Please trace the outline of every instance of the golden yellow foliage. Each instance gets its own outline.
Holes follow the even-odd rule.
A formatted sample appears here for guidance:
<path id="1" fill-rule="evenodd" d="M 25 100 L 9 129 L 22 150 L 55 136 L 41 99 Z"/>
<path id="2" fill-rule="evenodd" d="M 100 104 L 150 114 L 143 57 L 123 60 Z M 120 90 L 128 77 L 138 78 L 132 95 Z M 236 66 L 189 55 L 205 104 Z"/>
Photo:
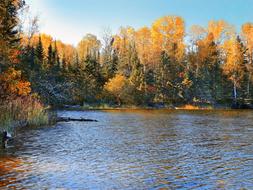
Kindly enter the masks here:
<path id="1" fill-rule="evenodd" d="M 112 78 L 109 82 L 105 84 L 104 88 L 114 96 L 115 96 L 119 105 L 121 104 L 121 96 L 125 94 L 124 93 L 123 91 L 126 86 L 128 81 L 127 80 L 125 76 L 118 74 L 113 78 Z"/>
<path id="2" fill-rule="evenodd" d="M 150 51 L 152 47 L 151 32 L 149 28 L 148 27 L 144 27 L 140 29 L 136 32 L 136 44 L 137 50 L 140 60 L 143 65 L 149 64 L 151 62 L 151 58 Z"/>
<path id="3" fill-rule="evenodd" d="M 153 54 L 156 58 L 155 59 L 156 61 L 160 59 L 161 52 L 164 51 L 171 57 L 179 61 L 182 59 L 185 52 L 184 38 L 185 34 L 185 26 L 184 21 L 181 17 L 173 16 L 165 16 L 155 21 L 152 26 L 151 31 L 152 42 L 153 48 L 152 47 Z"/>
<path id="4" fill-rule="evenodd" d="M 133 45 L 135 42 L 135 30 L 131 27 L 125 27 L 127 28 L 121 27 L 120 30 L 119 34 L 114 36 L 114 42 L 113 46 L 118 52 L 121 57 L 125 57 L 127 54 L 131 45 Z"/>
<path id="5" fill-rule="evenodd" d="M 245 37 L 246 42 L 248 43 L 246 44 L 251 44 L 252 46 L 253 42 L 253 23 L 247 23 L 243 25 L 242 28 L 242 33 L 243 37 Z"/>
<path id="6" fill-rule="evenodd" d="M 210 21 L 208 25 L 208 34 L 212 34 L 214 38 L 214 39 L 217 43 L 217 41 L 222 41 L 223 39 L 232 35 L 234 35 L 235 31 L 234 33 L 234 27 L 223 20 L 219 20 L 217 21 Z"/>
<path id="7" fill-rule="evenodd" d="M 252 64 L 253 54 L 253 23 L 247 23 L 243 25 L 242 28 L 242 35 L 245 41 L 245 44 L 248 50 L 247 52 L 248 52 L 250 59 L 250 64 Z"/>
<path id="8" fill-rule="evenodd" d="M 51 44 L 54 49 L 57 48 L 58 54 L 60 59 L 64 59 L 62 58 L 64 57 L 67 64 L 70 64 L 73 60 L 76 53 L 76 50 L 74 46 L 72 45 L 66 44 L 59 40 L 54 41 L 53 37 L 47 34 L 41 33 L 43 34 L 33 36 L 31 39 L 30 44 L 31 46 L 36 47 L 39 41 L 39 36 L 41 37 L 41 41 L 43 46 L 44 54 L 46 56 L 48 56 L 48 48 Z M 21 39 L 21 43 L 24 47 L 28 45 L 29 41 L 28 37 L 23 35 Z M 55 46 L 56 44 L 56 48 Z"/>
<path id="9" fill-rule="evenodd" d="M 191 25 L 190 32 L 190 36 L 191 38 L 194 42 L 204 38 L 205 37 L 207 33 L 206 29 L 202 27 L 197 25 L 193 25 L 192 27 Z"/>
<path id="10" fill-rule="evenodd" d="M 240 81 L 243 77 L 245 69 L 243 63 L 243 59 L 244 59 L 243 55 L 241 51 L 241 44 L 235 38 L 231 38 L 224 43 L 223 47 L 224 51 L 226 54 L 225 65 L 224 63 L 223 70 L 224 74 L 228 76 L 231 81 L 232 81 L 238 88 L 240 84 L 239 83 Z"/>
<path id="11" fill-rule="evenodd" d="M 41 41 L 45 52 L 44 52 L 46 56 L 47 54 L 47 50 L 51 43 L 52 45 L 53 41 L 54 41 L 52 36 L 42 33 L 41 34 L 33 36 L 30 42 L 30 45 L 34 47 L 36 47 L 36 45 L 37 45 L 39 41 L 39 37 L 41 37 Z M 27 38 L 23 38 L 23 39 L 22 43 L 26 44 L 28 43 L 28 39 Z"/>
<path id="12" fill-rule="evenodd" d="M 118 74 L 107 83 L 106 82 L 105 89 L 110 92 L 116 96 L 118 96 L 121 92 L 127 81 L 127 79 L 122 75 L 120 75 Z"/>
<path id="13" fill-rule="evenodd" d="M 197 41 L 198 51 L 198 57 L 201 62 L 204 62 L 206 58 L 211 58 L 213 55 L 214 50 L 215 52 L 214 46 L 210 45 L 214 42 L 214 35 L 211 33 L 209 33 L 204 39 Z"/>
<path id="14" fill-rule="evenodd" d="M 85 60 L 87 56 L 91 56 L 96 58 L 100 49 L 101 45 L 101 43 L 97 38 L 96 36 L 91 34 L 87 34 L 79 43 L 77 49 L 78 54 L 80 58 L 80 60 Z"/>

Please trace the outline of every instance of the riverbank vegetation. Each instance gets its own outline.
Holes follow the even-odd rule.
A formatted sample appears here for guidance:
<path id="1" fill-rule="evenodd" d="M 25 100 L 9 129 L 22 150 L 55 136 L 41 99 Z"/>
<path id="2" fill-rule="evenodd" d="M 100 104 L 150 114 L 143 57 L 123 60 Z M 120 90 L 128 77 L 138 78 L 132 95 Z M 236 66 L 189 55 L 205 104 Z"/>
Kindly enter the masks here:
<path id="1" fill-rule="evenodd" d="M 22 31 L 20 26 L 19 14 L 25 5 L 25 2 L 20 0 L 6 0 L 0 2 L 0 131 L 12 131 L 16 126 L 33 125 L 40 125 L 47 124 L 48 120 L 47 114 L 45 110 L 44 106 L 41 102 L 37 94 L 32 90 L 31 85 L 28 79 L 24 77 L 22 69 L 19 69 L 19 65 L 21 64 L 22 46 L 20 42 Z"/>
<path id="2" fill-rule="evenodd" d="M 178 16 L 166 16 L 158 19 L 152 23 L 150 27 L 135 29 L 131 27 L 121 27 L 116 35 L 109 31 L 105 31 L 102 39 L 98 39 L 94 34 L 86 34 L 76 47 L 62 42 L 46 34 L 38 33 L 37 18 L 29 19 L 28 23 L 24 21 L 26 6 L 24 0 L 6 0 L 0 2 L 0 96 L 1 126 L 10 126 L 13 121 L 20 121 L 30 124 L 40 124 L 47 123 L 47 116 L 44 106 L 79 105 L 83 106 L 106 107 L 154 107 L 158 108 L 171 107 L 182 107 L 186 105 L 194 105 L 190 108 L 196 108 L 205 105 L 213 107 L 223 105 L 251 104 L 253 95 L 253 23 L 245 23 L 242 27 L 240 32 L 236 32 L 232 25 L 222 20 L 210 21 L 207 27 L 194 25 L 186 32 L 184 19 Z"/>

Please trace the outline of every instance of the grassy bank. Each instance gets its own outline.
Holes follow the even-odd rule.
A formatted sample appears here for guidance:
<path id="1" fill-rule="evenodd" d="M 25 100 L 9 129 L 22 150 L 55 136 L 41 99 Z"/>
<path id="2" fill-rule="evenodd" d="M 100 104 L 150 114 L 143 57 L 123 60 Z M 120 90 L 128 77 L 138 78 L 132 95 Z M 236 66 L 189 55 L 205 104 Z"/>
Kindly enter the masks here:
<path id="1" fill-rule="evenodd" d="M 90 105 L 86 104 L 82 106 L 66 106 L 60 107 L 60 109 L 71 110 L 78 110 L 82 111 L 89 110 L 130 110 L 128 109 L 135 110 L 140 110 L 138 109 L 147 110 L 214 110 L 218 109 L 217 110 L 231 109 L 231 106 L 227 105 L 218 105 L 214 106 L 209 104 L 201 104 L 195 105 L 191 104 L 173 105 L 155 105 L 151 106 L 141 105 L 143 106 L 123 105 L 119 106 L 106 104 Z"/>
<path id="2" fill-rule="evenodd" d="M 31 96 L 27 97 L 21 97 L 9 100 L 1 103 L 0 108 L 0 130 L 1 132 L 5 130 L 12 133 L 16 127 L 25 126 L 38 126 L 45 125 L 49 123 L 49 119 L 48 114 L 46 110 L 42 104 L 35 98 Z"/>

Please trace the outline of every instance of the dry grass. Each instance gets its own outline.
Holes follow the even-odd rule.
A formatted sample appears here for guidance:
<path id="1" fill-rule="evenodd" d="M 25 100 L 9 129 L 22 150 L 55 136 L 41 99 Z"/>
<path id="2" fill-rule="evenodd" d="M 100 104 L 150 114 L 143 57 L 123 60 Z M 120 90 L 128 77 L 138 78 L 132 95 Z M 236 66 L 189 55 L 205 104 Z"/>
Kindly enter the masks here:
<path id="1" fill-rule="evenodd" d="M 48 124 L 48 115 L 43 105 L 35 98 L 31 96 L 27 96 L 29 97 L 22 97 L 14 98 L 5 102 L 1 103 L 0 108 L 0 130 L 5 130 L 12 131 L 14 127 L 22 125 L 28 125 L 39 126 L 43 125 Z"/>
<path id="2" fill-rule="evenodd" d="M 186 105 L 185 105 L 181 107 L 177 107 L 176 109 L 181 110 L 210 110 L 213 108 L 211 107 L 201 107 L 193 105 L 188 104 Z"/>

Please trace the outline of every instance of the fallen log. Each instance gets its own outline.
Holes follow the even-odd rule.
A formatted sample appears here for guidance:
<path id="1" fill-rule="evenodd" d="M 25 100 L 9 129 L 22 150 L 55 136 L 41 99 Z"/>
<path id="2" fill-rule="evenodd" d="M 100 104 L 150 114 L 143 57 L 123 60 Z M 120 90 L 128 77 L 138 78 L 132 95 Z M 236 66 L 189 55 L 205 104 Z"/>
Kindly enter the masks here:
<path id="1" fill-rule="evenodd" d="M 80 118 L 80 119 L 65 117 L 59 117 L 55 120 L 58 122 L 69 122 L 73 121 L 82 122 L 99 122 L 97 120 L 89 119 Z"/>

